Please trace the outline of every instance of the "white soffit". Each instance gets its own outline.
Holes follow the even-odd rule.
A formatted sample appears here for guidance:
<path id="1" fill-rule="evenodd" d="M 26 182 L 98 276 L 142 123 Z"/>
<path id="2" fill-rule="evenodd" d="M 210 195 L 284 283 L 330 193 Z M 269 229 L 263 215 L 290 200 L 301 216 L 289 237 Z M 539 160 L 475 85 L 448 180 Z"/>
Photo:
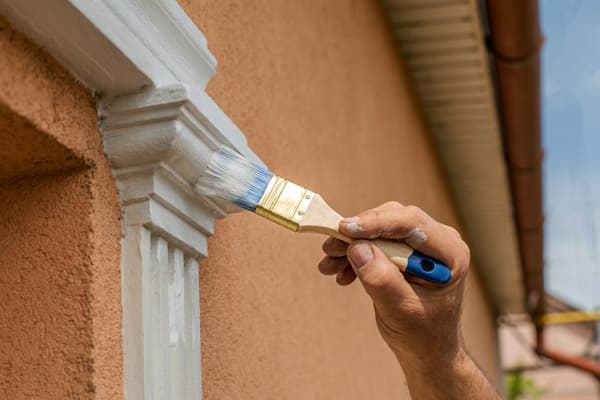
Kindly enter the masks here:
<path id="1" fill-rule="evenodd" d="M 494 94 L 481 25 L 478 2 L 474 0 L 386 0 L 385 5 L 397 43 L 407 66 L 417 95 L 440 156 L 464 226 L 476 266 L 499 313 L 524 311 L 524 289 L 509 186 Z"/>
<path id="2" fill-rule="evenodd" d="M 213 233 L 214 220 L 233 210 L 199 195 L 195 187 L 211 156 L 220 146 L 227 145 L 259 163 L 259 158 L 248 148 L 245 136 L 203 89 L 214 74 L 216 61 L 208 49 L 205 37 L 174 0 L 0 0 L 0 12 L 35 41 L 48 50 L 97 96 L 100 129 L 104 140 L 104 149 L 112 167 L 120 197 L 123 231 L 121 268 L 123 313 L 124 397 L 129 400 L 146 399 L 201 399 L 199 286 L 197 259 L 208 255 L 207 237 Z"/>

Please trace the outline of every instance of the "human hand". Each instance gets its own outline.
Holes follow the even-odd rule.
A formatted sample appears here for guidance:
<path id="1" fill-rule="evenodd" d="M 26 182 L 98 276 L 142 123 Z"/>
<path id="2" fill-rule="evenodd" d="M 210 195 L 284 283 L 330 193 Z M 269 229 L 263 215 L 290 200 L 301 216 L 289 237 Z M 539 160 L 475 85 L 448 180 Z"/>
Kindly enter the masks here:
<path id="1" fill-rule="evenodd" d="M 357 276 L 373 301 L 377 325 L 382 336 L 404 367 L 427 369 L 448 366 L 463 356 L 459 330 L 459 323 L 465 280 L 469 266 L 469 249 L 456 230 L 433 219 L 419 208 L 390 202 L 351 218 L 344 219 L 340 224 L 340 232 L 355 239 L 369 239 L 380 238 L 402 240 L 415 249 L 446 264 L 452 271 L 452 280 L 444 285 L 437 285 L 402 273 L 377 247 L 365 240 L 357 240 L 350 245 L 331 237 L 324 242 L 323 249 L 327 256 L 319 263 L 319 270 L 326 275 L 336 275 L 336 281 L 341 285 L 351 284 Z"/>

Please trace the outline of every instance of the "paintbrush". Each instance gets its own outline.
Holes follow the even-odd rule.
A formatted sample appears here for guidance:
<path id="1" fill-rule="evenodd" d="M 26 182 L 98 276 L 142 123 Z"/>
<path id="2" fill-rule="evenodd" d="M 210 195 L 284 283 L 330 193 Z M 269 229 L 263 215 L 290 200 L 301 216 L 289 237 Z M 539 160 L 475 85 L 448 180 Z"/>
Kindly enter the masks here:
<path id="1" fill-rule="evenodd" d="M 272 173 L 266 168 L 245 158 L 226 146 L 214 153 L 204 174 L 199 180 L 196 187 L 201 194 L 229 201 L 246 210 L 251 211 L 295 232 L 318 233 L 334 237 L 348 243 L 355 240 L 339 232 L 339 224 L 343 217 L 331 208 L 320 195 L 304 188 Z M 442 263 L 417 251 L 400 241 L 381 239 L 371 240 L 401 271 L 434 283 L 447 283 L 451 278 L 450 269 Z"/>

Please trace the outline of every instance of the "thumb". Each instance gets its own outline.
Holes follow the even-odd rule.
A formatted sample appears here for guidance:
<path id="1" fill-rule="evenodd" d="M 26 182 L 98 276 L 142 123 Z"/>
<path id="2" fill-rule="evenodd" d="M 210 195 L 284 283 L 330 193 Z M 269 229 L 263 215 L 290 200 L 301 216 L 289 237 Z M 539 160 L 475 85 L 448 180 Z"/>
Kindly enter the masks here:
<path id="1" fill-rule="evenodd" d="M 381 250 L 371 243 L 367 241 L 355 241 L 347 248 L 347 256 L 355 273 L 361 282 L 365 290 L 376 304 L 380 306 L 391 306 L 396 303 L 401 299 L 411 295 L 413 291 L 411 287 L 395 264 L 394 265 Z"/>

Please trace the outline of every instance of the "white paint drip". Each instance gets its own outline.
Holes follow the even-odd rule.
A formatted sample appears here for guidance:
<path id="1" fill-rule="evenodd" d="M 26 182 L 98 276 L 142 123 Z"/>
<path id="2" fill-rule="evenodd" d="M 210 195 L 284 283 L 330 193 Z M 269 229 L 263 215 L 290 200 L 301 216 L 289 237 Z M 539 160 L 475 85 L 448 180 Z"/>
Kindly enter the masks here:
<path id="1" fill-rule="evenodd" d="M 408 233 L 405 239 L 405 242 L 414 249 L 418 249 L 422 244 L 426 242 L 428 238 L 426 234 L 419 228 L 417 227 L 408 232 Z"/>

